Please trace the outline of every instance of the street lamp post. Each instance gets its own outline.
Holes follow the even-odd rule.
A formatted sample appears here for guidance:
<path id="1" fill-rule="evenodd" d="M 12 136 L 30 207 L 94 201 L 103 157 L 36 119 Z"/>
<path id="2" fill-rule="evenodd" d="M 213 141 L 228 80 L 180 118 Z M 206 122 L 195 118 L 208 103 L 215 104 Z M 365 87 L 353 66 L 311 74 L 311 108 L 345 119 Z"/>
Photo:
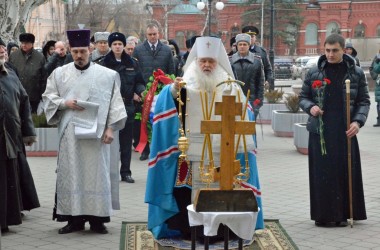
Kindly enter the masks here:
<path id="1" fill-rule="evenodd" d="M 262 0 L 261 13 L 261 36 L 260 40 L 261 46 L 264 46 L 263 41 L 263 37 L 264 29 L 263 25 L 264 19 L 264 6 L 265 0 Z"/>
<path id="2" fill-rule="evenodd" d="M 274 43 L 274 0 L 271 0 L 271 12 L 270 29 L 270 42 L 269 57 L 270 63 L 272 67 L 273 71 L 273 78 L 271 83 L 270 84 L 270 89 L 274 90 L 274 82 L 275 78 L 274 69 L 274 47 L 273 49 Z"/>
<path id="3" fill-rule="evenodd" d="M 211 33 L 211 14 L 212 0 L 207 0 L 208 6 L 208 34 L 210 37 Z M 217 10 L 222 10 L 224 7 L 224 3 L 220 1 L 218 1 L 215 6 Z M 205 3 L 203 1 L 199 1 L 197 4 L 197 8 L 200 10 L 203 10 L 205 7 Z"/>

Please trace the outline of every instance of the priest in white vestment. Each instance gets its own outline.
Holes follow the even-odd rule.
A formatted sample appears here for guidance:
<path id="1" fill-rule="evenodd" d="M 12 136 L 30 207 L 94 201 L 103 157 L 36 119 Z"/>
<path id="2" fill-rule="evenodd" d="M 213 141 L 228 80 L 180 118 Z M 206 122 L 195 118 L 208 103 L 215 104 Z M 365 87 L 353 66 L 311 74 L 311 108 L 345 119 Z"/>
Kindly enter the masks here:
<path id="1" fill-rule="evenodd" d="M 127 116 L 119 90 L 120 78 L 117 72 L 91 62 L 89 49 L 90 39 L 90 30 L 72 30 L 67 32 L 68 37 L 74 62 L 58 68 L 49 76 L 46 89 L 43 95 L 44 109 L 48 123 L 58 125 L 59 143 L 56 190 L 56 201 L 53 216 L 58 221 L 68 221 L 67 225 L 59 230 L 58 234 L 64 234 L 85 229 L 85 221 L 89 221 L 91 230 L 102 234 L 109 233 L 103 223 L 109 222 L 114 208 L 119 210 L 118 192 L 114 192 L 118 187 L 118 167 L 110 157 L 111 152 L 110 147 L 114 137 L 114 133 L 124 127 Z"/>

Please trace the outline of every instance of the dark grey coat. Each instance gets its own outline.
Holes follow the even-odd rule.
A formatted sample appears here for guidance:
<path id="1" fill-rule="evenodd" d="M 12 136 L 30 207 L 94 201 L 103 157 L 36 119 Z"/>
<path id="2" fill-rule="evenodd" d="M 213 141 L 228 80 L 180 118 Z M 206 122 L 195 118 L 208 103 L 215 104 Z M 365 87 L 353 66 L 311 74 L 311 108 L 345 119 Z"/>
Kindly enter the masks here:
<path id="1" fill-rule="evenodd" d="M 47 60 L 47 61 L 44 66 L 44 69 L 47 77 L 58 67 L 64 66 L 67 55 L 66 55 L 63 57 L 61 57 L 58 53 L 54 52 Z"/>
<path id="2" fill-rule="evenodd" d="M 137 59 L 143 76 L 144 81 L 147 83 L 149 82 L 149 77 L 152 75 L 153 71 L 159 68 L 166 74 L 175 74 L 174 64 L 172 52 L 170 47 L 161 43 L 162 42 L 158 41 L 157 47 L 154 53 L 151 49 L 148 42 L 144 40 L 144 42 L 136 47 L 132 56 Z"/>
<path id="3" fill-rule="evenodd" d="M 34 49 L 28 54 L 25 53 L 20 49 L 10 54 L 9 62 L 16 68 L 19 78 L 29 97 L 30 101 L 39 101 L 43 92 L 45 91 L 46 83 L 46 78 L 44 68 L 45 62 L 45 58 L 43 54 Z"/>
<path id="4" fill-rule="evenodd" d="M 253 53 L 249 52 L 248 56 L 241 60 L 239 53 L 234 53 L 230 60 L 231 65 L 235 74 L 235 78 L 245 83 L 245 85 L 241 88 L 246 96 L 249 88 L 250 91 L 249 101 L 252 103 L 257 99 L 261 100 L 259 107 L 261 107 L 263 102 L 264 84 L 264 76 L 262 64 L 260 58 L 256 57 Z"/>
<path id="5" fill-rule="evenodd" d="M 16 74 L 8 65 L 5 65 L 7 72 L 0 70 L 0 124 L 1 128 L 0 133 L 0 223 L 2 230 L 9 225 L 17 225 L 22 223 L 21 218 L 21 211 L 34 209 L 40 206 L 35 187 L 29 166 L 26 160 L 23 138 L 32 137 L 36 135 L 31 115 L 30 108 L 29 99 Z"/>

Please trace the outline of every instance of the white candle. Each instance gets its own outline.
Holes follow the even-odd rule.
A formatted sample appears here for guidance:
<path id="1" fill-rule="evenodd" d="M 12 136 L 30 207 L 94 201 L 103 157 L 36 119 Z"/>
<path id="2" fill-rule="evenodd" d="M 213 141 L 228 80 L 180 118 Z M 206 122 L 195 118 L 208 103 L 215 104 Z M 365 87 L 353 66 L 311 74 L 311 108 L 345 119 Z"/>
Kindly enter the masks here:
<path id="1" fill-rule="evenodd" d="M 346 81 L 345 79 L 346 89 L 346 93 L 349 94 L 350 92 L 350 81 L 348 78 Z"/>

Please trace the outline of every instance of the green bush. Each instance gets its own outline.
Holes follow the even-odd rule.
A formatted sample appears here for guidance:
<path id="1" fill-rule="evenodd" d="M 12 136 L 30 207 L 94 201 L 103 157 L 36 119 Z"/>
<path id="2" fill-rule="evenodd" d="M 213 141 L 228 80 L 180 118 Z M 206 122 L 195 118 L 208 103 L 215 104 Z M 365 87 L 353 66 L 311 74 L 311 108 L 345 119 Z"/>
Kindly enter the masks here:
<path id="1" fill-rule="evenodd" d="M 47 122 L 46 117 L 44 113 L 40 115 L 38 115 L 34 113 L 32 114 L 32 118 L 35 128 L 43 128 L 54 127 L 56 126 L 48 125 Z"/>

